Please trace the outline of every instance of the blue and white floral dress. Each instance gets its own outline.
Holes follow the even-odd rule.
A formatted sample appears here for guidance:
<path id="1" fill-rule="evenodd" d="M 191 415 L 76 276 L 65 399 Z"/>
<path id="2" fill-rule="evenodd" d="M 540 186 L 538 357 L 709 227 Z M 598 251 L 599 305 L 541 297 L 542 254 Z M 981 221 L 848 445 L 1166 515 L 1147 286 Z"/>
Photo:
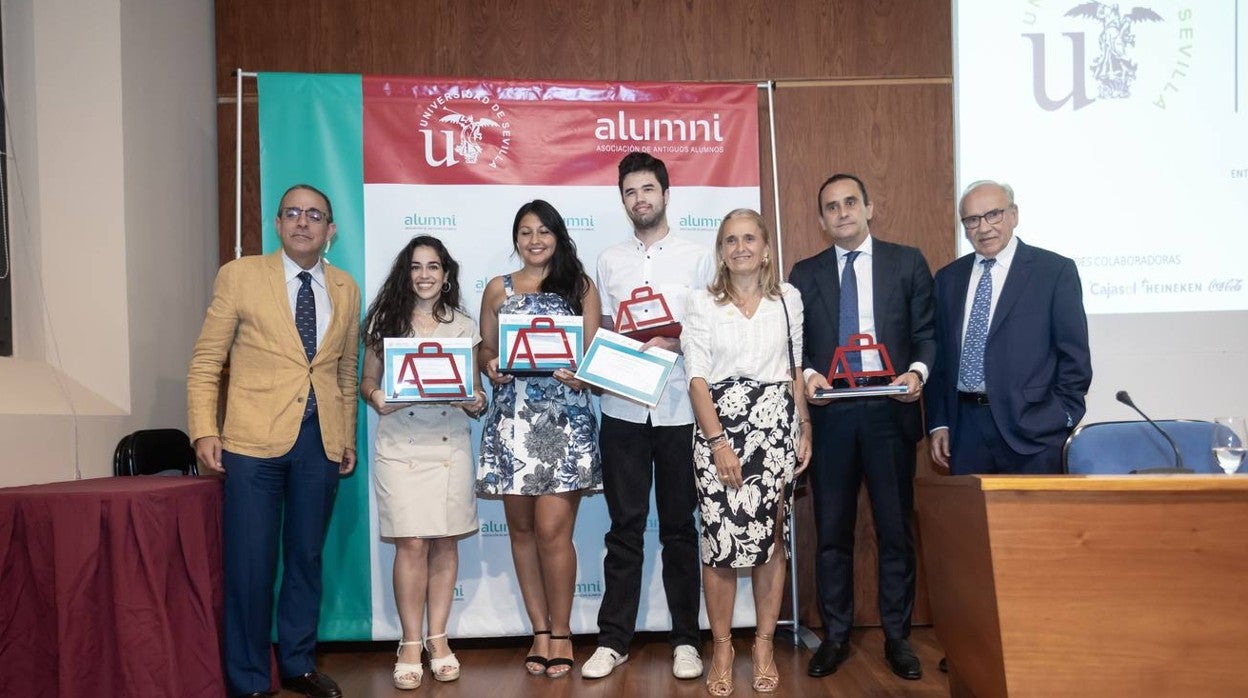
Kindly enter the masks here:
<path id="1" fill-rule="evenodd" d="M 600 488 L 602 481 L 597 422 L 588 390 L 576 391 L 548 376 L 516 376 L 514 381 L 495 387 L 492 402 L 484 420 L 476 491 L 482 495 L 541 495 Z M 514 294 L 511 275 L 502 278 L 507 296 L 498 314 L 549 315 L 571 315 L 571 310 L 563 298 L 553 293 Z"/>

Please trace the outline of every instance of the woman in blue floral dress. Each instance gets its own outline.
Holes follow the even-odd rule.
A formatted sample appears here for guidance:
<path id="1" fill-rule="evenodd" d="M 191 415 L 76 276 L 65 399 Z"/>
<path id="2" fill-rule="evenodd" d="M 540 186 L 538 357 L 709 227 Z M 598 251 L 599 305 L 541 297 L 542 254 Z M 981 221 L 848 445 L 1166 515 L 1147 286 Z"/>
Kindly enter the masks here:
<path id="1" fill-rule="evenodd" d="M 517 576 L 535 637 L 525 665 L 530 674 L 564 677 L 572 666 L 570 616 L 575 587 L 576 561 L 572 533 L 580 498 L 585 491 L 601 488 L 601 473 L 597 423 L 587 387 L 565 368 L 549 376 L 515 376 L 498 373 L 498 331 L 500 314 L 549 315 L 580 315 L 583 319 L 583 338 L 586 345 L 598 329 L 602 306 L 597 291 L 583 269 L 562 217 L 551 204 L 538 199 L 522 206 L 513 221 L 513 246 L 523 263 L 521 270 L 492 279 L 484 290 L 480 320 L 482 342 L 479 356 L 494 387 L 493 401 L 484 420 L 477 491 L 482 496 L 502 496 Z"/>

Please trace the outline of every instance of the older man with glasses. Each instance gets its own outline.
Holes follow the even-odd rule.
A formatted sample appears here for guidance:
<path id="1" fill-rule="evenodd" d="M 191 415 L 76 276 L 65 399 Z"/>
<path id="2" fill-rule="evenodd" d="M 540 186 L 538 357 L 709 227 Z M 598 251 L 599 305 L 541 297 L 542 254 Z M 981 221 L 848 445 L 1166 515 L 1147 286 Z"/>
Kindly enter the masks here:
<path id="1" fill-rule="evenodd" d="M 284 192 L 275 222 L 282 249 L 270 255 L 244 257 L 222 266 L 188 372 L 188 424 L 200 466 L 224 474 L 225 670 L 230 695 L 267 696 L 270 688 L 270 633 L 280 533 L 283 569 L 277 615 L 278 663 L 282 688 L 310 696 L 332 698 L 343 695 L 334 680 L 316 671 L 314 659 L 322 588 L 321 552 L 340 477 L 351 473 L 355 464 L 359 291 L 349 274 L 325 263 L 321 258 L 335 232 L 330 201 L 319 189 L 299 184 Z M 231 363 L 224 424 L 219 426 L 219 386 L 226 357 Z"/>
<path id="2" fill-rule="evenodd" d="M 955 474 L 1024 473 L 1061 473 L 1061 449 L 1069 433 L 1085 414 L 1085 396 L 1092 378 L 1087 326 L 1078 271 L 1072 259 L 1024 243 L 1013 234 L 1020 217 L 1010 185 L 984 180 L 969 184 L 960 202 L 961 221 L 974 252 L 956 260 L 935 274 L 937 358 L 926 388 L 926 412 L 932 461 Z"/>

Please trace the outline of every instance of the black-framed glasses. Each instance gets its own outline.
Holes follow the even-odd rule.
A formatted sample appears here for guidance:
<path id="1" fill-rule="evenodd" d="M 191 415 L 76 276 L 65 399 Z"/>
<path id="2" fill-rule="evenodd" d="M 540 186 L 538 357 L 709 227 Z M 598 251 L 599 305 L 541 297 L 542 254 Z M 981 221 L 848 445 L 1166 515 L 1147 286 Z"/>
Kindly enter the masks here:
<path id="1" fill-rule="evenodd" d="M 989 225 L 999 223 L 1003 218 L 1006 208 L 997 208 L 980 215 L 973 215 L 962 218 L 961 222 L 966 230 L 976 229 L 981 223 L 986 221 Z"/>
<path id="2" fill-rule="evenodd" d="M 306 215 L 309 221 L 318 223 L 323 222 L 327 217 L 326 213 L 316 208 L 308 208 L 292 207 L 282 209 L 281 214 L 284 219 L 292 221 L 296 220 L 302 215 Z"/>

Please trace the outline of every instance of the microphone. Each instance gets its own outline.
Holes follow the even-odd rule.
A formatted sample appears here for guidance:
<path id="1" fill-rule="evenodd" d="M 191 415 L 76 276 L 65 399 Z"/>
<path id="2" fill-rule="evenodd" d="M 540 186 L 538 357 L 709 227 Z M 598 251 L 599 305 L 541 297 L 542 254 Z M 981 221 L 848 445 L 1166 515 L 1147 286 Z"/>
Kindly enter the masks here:
<path id="1" fill-rule="evenodd" d="M 1153 420 L 1144 413 L 1133 401 L 1126 390 L 1121 390 L 1116 393 L 1116 400 L 1134 410 L 1166 439 L 1174 454 L 1175 467 L 1149 468 L 1132 470 L 1130 474 L 1190 474 L 1194 472 L 1184 465 L 1180 451 L 1172 437 Z"/>

